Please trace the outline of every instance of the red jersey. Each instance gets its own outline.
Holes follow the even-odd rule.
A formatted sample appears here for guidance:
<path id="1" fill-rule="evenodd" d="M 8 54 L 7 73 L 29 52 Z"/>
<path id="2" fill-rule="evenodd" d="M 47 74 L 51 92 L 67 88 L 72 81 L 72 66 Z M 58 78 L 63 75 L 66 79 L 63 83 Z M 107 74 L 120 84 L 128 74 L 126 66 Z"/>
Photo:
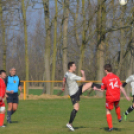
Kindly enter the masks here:
<path id="1" fill-rule="evenodd" d="M 1 77 L 0 79 L 0 97 L 4 98 L 5 97 L 6 89 L 6 85 L 3 79 Z M 1 105 L 5 102 L 2 101 L 0 101 L 0 105 Z"/>
<path id="2" fill-rule="evenodd" d="M 122 84 L 119 78 L 119 77 L 112 73 L 109 73 L 107 76 L 103 77 L 102 82 L 101 89 L 104 90 L 106 89 L 107 90 L 106 93 L 106 100 L 113 101 L 119 101 L 120 99 L 120 87 Z"/>

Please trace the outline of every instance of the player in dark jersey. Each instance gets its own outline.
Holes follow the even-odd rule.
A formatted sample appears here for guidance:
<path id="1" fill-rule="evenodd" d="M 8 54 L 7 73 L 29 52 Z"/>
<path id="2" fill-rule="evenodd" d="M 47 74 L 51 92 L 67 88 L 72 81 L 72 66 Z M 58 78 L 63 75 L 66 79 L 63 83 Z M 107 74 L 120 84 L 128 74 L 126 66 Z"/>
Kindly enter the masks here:
<path id="1" fill-rule="evenodd" d="M 119 78 L 119 77 L 112 73 L 112 66 L 110 64 L 106 64 L 104 67 L 104 68 L 106 75 L 107 76 L 103 77 L 102 82 L 101 89 L 99 89 L 96 87 L 94 87 L 94 90 L 106 90 L 106 116 L 109 129 L 109 131 L 112 131 L 113 129 L 112 118 L 111 114 L 111 110 L 115 107 L 115 109 L 117 116 L 118 121 L 121 122 L 122 119 L 119 105 L 120 97 L 120 89 L 124 95 L 125 96 L 127 100 L 131 100 L 130 99 L 127 95 L 123 87 L 122 88 L 122 84 Z"/>

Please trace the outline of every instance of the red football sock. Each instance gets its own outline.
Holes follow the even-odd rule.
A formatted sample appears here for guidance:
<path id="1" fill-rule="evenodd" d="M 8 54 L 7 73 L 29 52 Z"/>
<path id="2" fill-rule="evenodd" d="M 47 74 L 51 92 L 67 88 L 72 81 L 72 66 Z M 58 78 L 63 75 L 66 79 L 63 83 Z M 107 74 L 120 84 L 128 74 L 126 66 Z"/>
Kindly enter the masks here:
<path id="1" fill-rule="evenodd" d="M 0 126 L 3 126 L 4 122 L 5 114 L 0 114 Z"/>
<path id="2" fill-rule="evenodd" d="M 107 121 L 109 129 L 113 128 L 112 122 L 112 118 L 111 114 L 107 114 L 106 117 L 107 117 Z"/>
<path id="3" fill-rule="evenodd" d="M 120 107 L 119 107 L 115 108 L 115 109 L 117 116 L 118 120 L 121 119 L 120 111 Z"/>

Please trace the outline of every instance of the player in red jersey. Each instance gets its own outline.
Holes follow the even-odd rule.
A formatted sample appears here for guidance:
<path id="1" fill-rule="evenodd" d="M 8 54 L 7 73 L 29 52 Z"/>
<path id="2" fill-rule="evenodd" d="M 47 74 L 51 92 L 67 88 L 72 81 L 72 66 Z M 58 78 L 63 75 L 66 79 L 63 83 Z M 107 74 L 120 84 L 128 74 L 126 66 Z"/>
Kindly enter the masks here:
<path id="1" fill-rule="evenodd" d="M 122 118 L 120 112 L 120 108 L 119 104 L 120 98 L 120 89 L 124 95 L 125 96 L 127 100 L 131 100 L 130 99 L 127 95 L 123 87 L 122 88 L 122 84 L 119 78 L 119 77 L 112 73 L 112 66 L 110 64 L 106 64 L 104 67 L 105 73 L 107 74 L 104 78 L 103 76 L 102 82 L 101 89 L 98 89 L 100 88 L 94 86 L 94 90 L 102 90 L 106 90 L 106 116 L 109 129 L 109 131 L 112 131 L 113 129 L 112 120 L 111 111 L 115 106 L 115 109 L 119 123 L 120 122 L 122 121 Z"/>
<path id="2" fill-rule="evenodd" d="M 0 70 L 0 127 L 5 127 L 4 123 L 5 113 L 5 106 L 4 99 L 6 91 L 6 85 L 4 79 L 5 81 L 6 76 L 6 72 L 4 70 Z"/>

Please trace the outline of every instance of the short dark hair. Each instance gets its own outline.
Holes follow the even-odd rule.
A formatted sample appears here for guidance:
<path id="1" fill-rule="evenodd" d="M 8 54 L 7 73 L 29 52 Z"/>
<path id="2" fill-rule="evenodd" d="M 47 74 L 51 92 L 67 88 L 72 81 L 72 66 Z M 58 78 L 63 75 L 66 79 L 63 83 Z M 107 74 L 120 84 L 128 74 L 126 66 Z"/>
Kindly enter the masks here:
<path id="1" fill-rule="evenodd" d="M 0 76 L 2 73 L 6 73 L 6 71 L 4 70 L 0 70 Z"/>
<path id="2" fill-rule="evenodd" d="M 68 69 L 70 69 L 70 67 L 74 64 L 76 63 L 74 62 L 69 62 L 68 65 Z"/>
<path id="3" fill-rule="evenodd" d="M 104 69 L 108 71 L 108 72 L 112 72 L 112 68 L 111 64 L 105 64 L 104 67 Z"/>

